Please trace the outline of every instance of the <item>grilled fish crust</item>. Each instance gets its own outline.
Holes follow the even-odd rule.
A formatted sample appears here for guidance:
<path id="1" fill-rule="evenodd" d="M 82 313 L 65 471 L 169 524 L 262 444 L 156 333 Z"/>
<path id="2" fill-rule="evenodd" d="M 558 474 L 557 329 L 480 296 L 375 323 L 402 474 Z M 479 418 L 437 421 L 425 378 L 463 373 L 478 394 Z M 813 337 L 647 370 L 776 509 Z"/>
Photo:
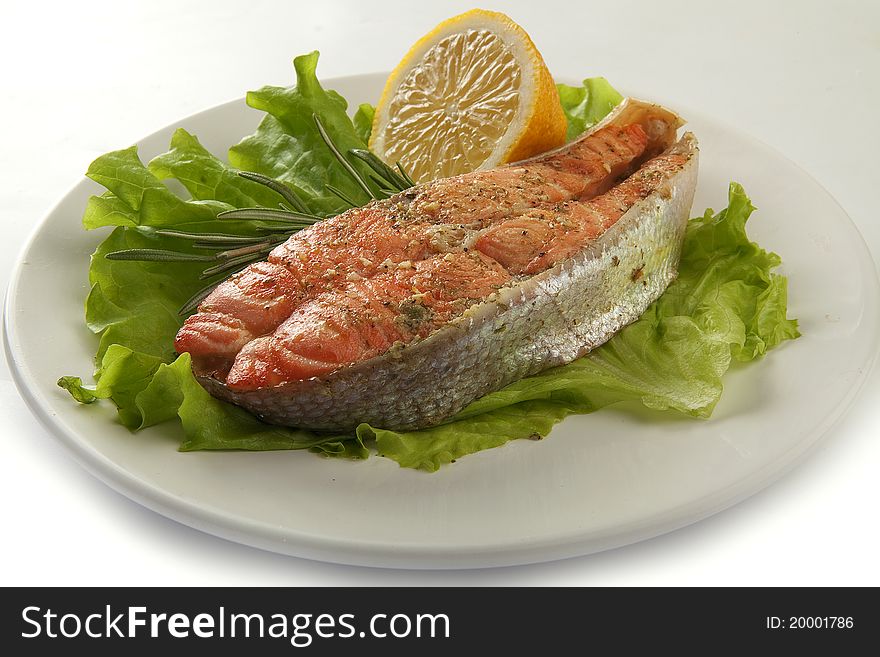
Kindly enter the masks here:
<path id="1" fill-rule="evenodd" d="M 329 375 L 248 391 L 234 391 L 209 374 L 195 373 L 201 384 L 215 397 L 240 405 L 269 423 L 321 430 L 348 431 L 365 422 L 378 427 L 403 430 L 418 429 L 442 423 L 477 398 L 524 377 L 575 360 L 609 339 L 619 330 L 639 317 L 674 279 L 697 181 L 698 147 L 696 138 L 689 132 L 670 149 L 688 157 L 684 166 L 629 209 L 615 224 L 576 255 L 535 276 L 502 289 L 424 339 L 405 345 L 394 345 L 386 354 L 339 369 Z"/>

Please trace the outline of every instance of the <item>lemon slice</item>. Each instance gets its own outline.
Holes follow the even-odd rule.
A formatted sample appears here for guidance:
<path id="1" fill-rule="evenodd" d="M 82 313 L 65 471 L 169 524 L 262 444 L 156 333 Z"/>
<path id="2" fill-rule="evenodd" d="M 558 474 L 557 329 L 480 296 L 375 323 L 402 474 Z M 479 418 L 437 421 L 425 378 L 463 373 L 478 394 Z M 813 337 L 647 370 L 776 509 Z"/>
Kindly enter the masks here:
<path id="1" fill-rule="evenodd" d="M 475 9 L 444 21 L 414 45 L 389 77 L 376 109 L 370 142 L 371 149 L 390 164 L 400 162 L 416 182 L 451 176 L 526 158 L 559 146 L 565 142 L 566 123 L 555 84 L 540 54 L 526 32 L 503 13 Z"/>

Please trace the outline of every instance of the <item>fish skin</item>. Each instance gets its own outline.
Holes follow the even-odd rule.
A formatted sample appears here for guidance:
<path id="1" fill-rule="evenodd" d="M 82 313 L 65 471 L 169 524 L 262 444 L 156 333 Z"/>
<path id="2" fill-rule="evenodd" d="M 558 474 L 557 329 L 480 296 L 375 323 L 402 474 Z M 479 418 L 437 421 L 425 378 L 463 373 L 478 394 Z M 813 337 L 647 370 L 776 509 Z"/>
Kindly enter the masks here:
<path id="1" fill-rule="evenodd" d="M 427 337 L 405 345 L 398 343 L 382 354 L 341 368 L 323 376 L 250 390 L 232 390 L 209 369 L 193 368 L 198 380 L 213 396 L 243 406 L 270 423 L 321 430 L 350 431 L 363 422 L 388 429 L 416 429 L 442 423 L 478 397 L 547 368 L 568 363 L 602 344 L 627 324 L 638 318 L 676 276 L 684 232 L 690 213 L 697 178 L 698 150 L 696 138 L 688 132 L 667 153 L 682 155 L 684 164 L 670 175 L 660 178 L 655 187 L 592 242 L 547 270 L 494 293 Z M 637 104 L 618 109 L 618 114 L 641 111 Z"/>

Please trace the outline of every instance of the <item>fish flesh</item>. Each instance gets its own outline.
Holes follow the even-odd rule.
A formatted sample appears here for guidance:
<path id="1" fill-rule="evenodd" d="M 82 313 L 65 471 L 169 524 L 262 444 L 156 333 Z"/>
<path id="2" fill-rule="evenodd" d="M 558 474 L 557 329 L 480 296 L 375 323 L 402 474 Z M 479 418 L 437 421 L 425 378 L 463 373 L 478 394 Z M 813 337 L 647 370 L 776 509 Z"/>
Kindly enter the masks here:
<path id="1" fill-rule="evenodd" d="M 221 283 L 185 322 L 174 343 L 178 353 L 190 352 L 196 377 L 213 396 L 240 405 L 271 423 L 321 430 L 350 430 L 363 422 L 391 429 L 415 429 L 442 423 L 475 399 L 523 377 L 579 358 L 640 316 L 674 278 L 696 185 L 698 158 L 697 139 L 690 133 L 675 141 L 682 120 L 668 109 L 627 98 L 605 119 L 569 145 L 522 162 L 430 182 L 323 221 L 296 234 L 267 257 Z"/>

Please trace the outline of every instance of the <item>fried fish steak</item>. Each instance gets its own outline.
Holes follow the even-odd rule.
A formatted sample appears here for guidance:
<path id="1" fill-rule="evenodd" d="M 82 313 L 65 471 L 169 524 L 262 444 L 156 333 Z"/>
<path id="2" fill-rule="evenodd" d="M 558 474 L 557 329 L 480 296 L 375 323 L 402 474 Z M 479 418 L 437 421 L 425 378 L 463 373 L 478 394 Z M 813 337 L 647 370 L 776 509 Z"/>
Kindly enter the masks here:
<path id="1" fill-rule="evenodd" d="M 321 222 L 294 235 L 267 257 L 222 282 L 184 323 L 175 340 L 176 351 L 191 353 L 195 376 L 212 395 L 242 406 L 270 423 L 322 430 L 349 430 L 364 422 L 391 429 L 415 429 L 442 423 L 477 398 L 518 379 L 581 357 L 638 317 L 673 281 L 697 180 L 698 145 L 690 132 L 675 141 L 681 118 L 661 107 L 628 98 L 590 131 L 564 147 L 523 162 L 430 182 Z"/>

